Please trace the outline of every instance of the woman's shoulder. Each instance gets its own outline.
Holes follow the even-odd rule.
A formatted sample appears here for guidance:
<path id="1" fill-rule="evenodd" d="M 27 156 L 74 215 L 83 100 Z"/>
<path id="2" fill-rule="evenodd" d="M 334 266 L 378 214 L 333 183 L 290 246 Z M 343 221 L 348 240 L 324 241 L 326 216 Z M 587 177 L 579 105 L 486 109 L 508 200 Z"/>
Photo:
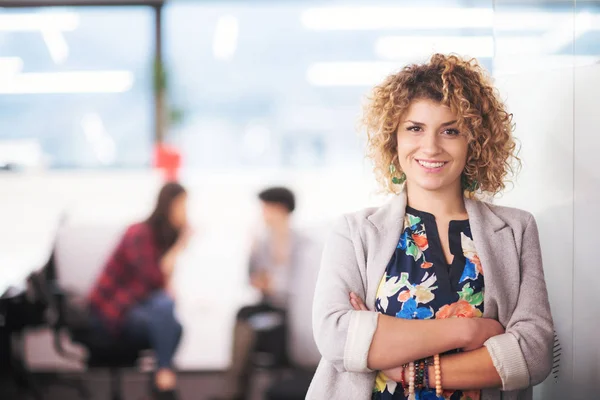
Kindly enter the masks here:
<path id="1" fill-rule="evenodd" d="M 130 225 L 126 228 L 124 235 L 125 238 L 142 237 L 146 236 L 150 236 L 152 230 L 150 226 L 147 222 L 143 221 L 141 222 L 137 222 Z"/>
<path id="2" fill-rule="evenodd" d="M 372 231 L 377 229 L 373 221 L 373 217 L 385 206 L 379 207 L 369 207 L 346 213 L 340 215 L 333 221 L 332 228 L 332 232 L 347 237 L 353 241 L 357 240 L 363 242 L 366 238 L 371 236 L 370 234 Z"/>
<path id="3" fill-rule="evenodd" d="M 482 207 L 484 207 L 508 225 L 512 227 L 525 227 L 536 220 L 535 219 L 532 213 L 526 210 L 514 207 L 499 205 L 484 201 L 475 201 Z"/>
<path id="4" fill-rule="evenodd" d="M 343 226 L 347 226 L 350 230 L 359 229 L 371 225 L 370 217 L 378 211 L 382 207 L 369 207 L 354 211 L 345 213 L 339 216 L 336 221 L 336 226 L 342 225 Z"/>

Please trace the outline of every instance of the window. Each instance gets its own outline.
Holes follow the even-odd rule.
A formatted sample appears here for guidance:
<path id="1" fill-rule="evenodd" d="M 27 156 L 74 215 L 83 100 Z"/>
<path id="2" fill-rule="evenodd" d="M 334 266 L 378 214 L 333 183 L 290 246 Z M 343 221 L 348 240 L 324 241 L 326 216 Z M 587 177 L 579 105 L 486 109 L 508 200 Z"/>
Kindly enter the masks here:
<path id="1" fill-rule="evenodd" d="M 0 164 L 12 164 L 37 167 L 42 165 L 52 168 L 95 168 L 140 167 L 149 165 L 153 136 L 152 78 L 154 27 L 153 9 L 149 7 L 97 7 L 14 9 L 0 10 Z"/>
<path id="2" fill-rule="evenodd" d="M 181 145 L 185 167 L 213 170 L 288 168 L 295 169 L 360 166 L 363 158 L 363 140 L 356 132 L 362 100 L 368 89 L 390 72 L 410 61 L 424 59 L 433 51 L 458 51 L 478 57 L 490 69 L 493 53 L 493 14 L 491 1 L 482 3 L 479 8 L 461 8 L 448 2 L 429 2 L 423 7 L 423 1 L 374 3 L 365 1 L 339 7 L 331 2 L 257 2 L 252 5 L 231 1 L 215 3 L 170 2 L 165 9 L 165 57 L 172 77 L 170 91 L 171 103 L 184 111 L 184 123 L 171 129 L 171 139 Z"/>

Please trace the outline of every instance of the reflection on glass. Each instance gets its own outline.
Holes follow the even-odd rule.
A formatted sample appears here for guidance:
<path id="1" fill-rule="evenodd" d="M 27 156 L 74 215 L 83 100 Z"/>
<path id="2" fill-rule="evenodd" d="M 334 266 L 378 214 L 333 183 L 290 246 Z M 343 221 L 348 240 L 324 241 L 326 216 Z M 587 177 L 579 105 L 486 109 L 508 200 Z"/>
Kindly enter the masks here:
<path id="1" fill-rule="evenodd" d="M 600 61 L 600 7 L 595 7 L 590 3 L 574 13 L 571 5 L 560 2 L 539 2 L 539 4 L 498 1 L 494 10 L 495 55 L 494 62 L 494 70 L 497 75 L 562 68 L 594 64 Z"/>
<path id="2" fill-rule="evenodd" d="M 186 167 L 211 170 L 282 167 L 296 169 L 362 166 L 363 152 L 361 139 L 355 134 L 363 98 L 370 87 L 391 72 L 412 61 L 424 60 L 433 52 L 455 52 L 476 57 L 488 68 L 492 66 L 493 46 L 493 15 L 491 2 L 478 2 L 477 7 L 461 7 L 453 2 L 428 1 L 386 2 L 356 2 L 350 6 L 334 6 L 324 2 L 273 4 L 254 3 L 250 6 L 233 1 L 214 3 L 171 2 L 165 12 L 165 50 L 173 78 L 172 96 L 185 110 L 184 123 L 172 132 L 171 140 L 178 141 L 183 149 Z"/>
<path id="3" fill-rule="evenodd" d="M 105 167 L 140 167 L 148 164 L 152 138 L 152 114 L 150 69 L 152 65 L 153 9 L 143 7 L 119 8 L 64 8 L 0 10 L 0 165 L 10 164 L 19 167 L 34 167 L 47 166 L 55 168 Z"/>

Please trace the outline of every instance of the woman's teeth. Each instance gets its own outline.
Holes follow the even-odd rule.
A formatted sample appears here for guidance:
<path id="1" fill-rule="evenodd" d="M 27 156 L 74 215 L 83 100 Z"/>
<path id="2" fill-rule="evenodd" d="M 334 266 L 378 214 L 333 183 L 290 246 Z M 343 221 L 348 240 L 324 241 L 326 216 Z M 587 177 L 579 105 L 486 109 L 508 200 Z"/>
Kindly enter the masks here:
<path id="1" fill-rule="evenodd" d="M 426 168 L 438 168 L 442 167 L 445 163 L 446 162 L 430 162 L 418 160 L 416 161 L 422 166 Z"/>

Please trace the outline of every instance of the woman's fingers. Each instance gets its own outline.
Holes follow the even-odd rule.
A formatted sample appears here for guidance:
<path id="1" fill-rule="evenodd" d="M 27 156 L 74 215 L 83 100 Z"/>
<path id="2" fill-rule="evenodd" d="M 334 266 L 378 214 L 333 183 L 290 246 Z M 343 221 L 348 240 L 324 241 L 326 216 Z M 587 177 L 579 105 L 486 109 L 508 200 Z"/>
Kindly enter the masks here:
<path id="1" fill-rule="evenodd" d="M 353 308 L 358 311 L 368 311 L 367 307 L 364 304 L 363 300 L 354 293 L 352 291 L 350 294 L 350 302 Z"/>

